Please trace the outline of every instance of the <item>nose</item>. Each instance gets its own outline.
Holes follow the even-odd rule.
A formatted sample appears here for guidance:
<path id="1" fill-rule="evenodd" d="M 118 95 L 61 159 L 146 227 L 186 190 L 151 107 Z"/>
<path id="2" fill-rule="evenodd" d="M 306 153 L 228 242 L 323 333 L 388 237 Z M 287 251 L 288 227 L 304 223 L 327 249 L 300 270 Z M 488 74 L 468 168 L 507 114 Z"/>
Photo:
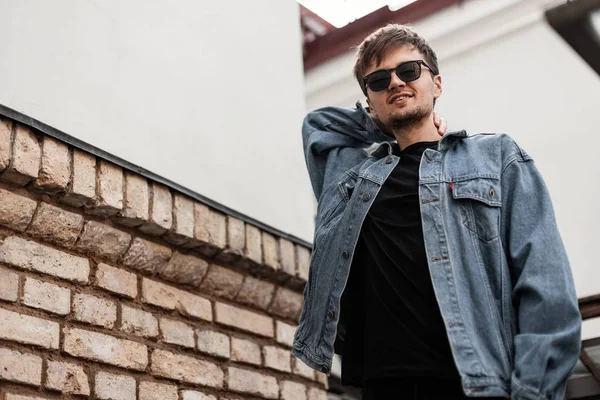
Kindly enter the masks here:
<path id="1" fill-rule="evenodd" d="M 390 83 L 388 87 L 389 90 L 393 90 L 397 88 L 398 87 L 402 87 L 406 85 L 406 83 L 399 78 L 395 71 L 391 71 L 391 78 Z"/>

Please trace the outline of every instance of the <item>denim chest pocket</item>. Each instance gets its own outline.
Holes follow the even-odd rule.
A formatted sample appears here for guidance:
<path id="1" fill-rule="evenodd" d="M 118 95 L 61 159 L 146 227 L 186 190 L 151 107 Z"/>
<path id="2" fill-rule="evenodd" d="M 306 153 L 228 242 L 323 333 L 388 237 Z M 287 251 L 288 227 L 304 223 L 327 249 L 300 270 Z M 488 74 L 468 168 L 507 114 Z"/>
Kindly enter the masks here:
<path id="1" fill-rule="evenodd" d="M 500 180 L 491 178 L 474 178 L 457 182 L 453 182 L 452 195 L 459 205 L 463 224 L 481 240 L 485 242 L 489 242 L 499 236 L 500 228 L 501 197 Z"/>
<path id="2" fill-rule="evenodd" d="M 323 197 L 323 199 L 326 203 L 324 208 L 318 219 L 319 223 L 318 230 L 322 230 L 327 225 L 334 219 L 342 213 L 351 197 L 356 183 L 356 178 L 349 176 L 328 188 L 327 192 Z"/>

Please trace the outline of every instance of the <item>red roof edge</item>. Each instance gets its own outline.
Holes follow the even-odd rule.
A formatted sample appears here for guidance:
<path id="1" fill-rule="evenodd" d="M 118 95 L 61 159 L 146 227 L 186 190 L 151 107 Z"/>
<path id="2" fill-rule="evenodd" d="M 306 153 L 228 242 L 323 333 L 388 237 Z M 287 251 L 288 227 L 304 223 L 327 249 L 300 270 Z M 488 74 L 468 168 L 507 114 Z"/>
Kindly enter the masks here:
<path id="1" fill-rule="evenodd" d="M 463 1 L 464 0 L 419 0 L 393 12 L 387 6 L 379 9 L 339 29 L 333 31 L 307 44 L 304 53 L 304 67 L 305 71 L 315 67 L 330 59 L 350 50 L 359 44 L 369 34 L 378 28 L 389 23 L 398 23 L 402 24 L 413 23 L 443 9 Z"/>

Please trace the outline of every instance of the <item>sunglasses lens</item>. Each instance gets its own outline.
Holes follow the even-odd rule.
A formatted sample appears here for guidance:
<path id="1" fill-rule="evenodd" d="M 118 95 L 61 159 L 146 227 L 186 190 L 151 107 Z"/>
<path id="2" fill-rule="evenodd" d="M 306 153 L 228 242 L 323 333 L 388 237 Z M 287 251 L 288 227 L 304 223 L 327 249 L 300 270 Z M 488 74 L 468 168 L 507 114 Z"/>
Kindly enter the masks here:
<path id="1" fill-rule="evenodd" d="M 421 66 L 418 62 L 412 61 L 414 62 L 410 62 L 404 63 L 398 66 L 395 70 L 398 77 L 404 82 L 410 82 L 416 80 L 420 77 L 421 71 Z"/>
<path id="2" fill-rule="evenodd" d="M 367 83 L 368 87 L 373 91 L 376 92 L 384 90 L 389 86 L 391 79 L 390 75 L 388 71 L 377 71 L 368 76 Z"/>

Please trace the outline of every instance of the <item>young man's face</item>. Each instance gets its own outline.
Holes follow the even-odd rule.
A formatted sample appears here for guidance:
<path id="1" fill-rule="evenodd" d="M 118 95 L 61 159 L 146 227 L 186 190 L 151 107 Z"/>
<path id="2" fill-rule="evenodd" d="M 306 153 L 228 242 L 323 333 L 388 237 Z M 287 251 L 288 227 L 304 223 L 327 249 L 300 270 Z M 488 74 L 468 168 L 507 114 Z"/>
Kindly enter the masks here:
<path id="1" fill-rule="evenodd" d="M 374 117 L 387 128 L 392 130 L 420 123 L 425 118 L 430 118 L 433 111 L 433 101 L 441 95 L 442 91 L 441 79 L 439 75 L 434 77 L 431 71 L 425 66 L 421 64 L 421 74 L 419 78 L 410 82 L 404 82 L 392 71 L 391 80 L 387 88 L 378 92 L 373 91 L 367 86 L 367 102 Z M 407 61 L 423 60 L 427 63 L 424 56 L 415 48 L 410 45 L 389 49 L 378 65 L 373 64 L 368 67 L 364 74 L 366 76 L 375 71 L 392 69 Z"/>

